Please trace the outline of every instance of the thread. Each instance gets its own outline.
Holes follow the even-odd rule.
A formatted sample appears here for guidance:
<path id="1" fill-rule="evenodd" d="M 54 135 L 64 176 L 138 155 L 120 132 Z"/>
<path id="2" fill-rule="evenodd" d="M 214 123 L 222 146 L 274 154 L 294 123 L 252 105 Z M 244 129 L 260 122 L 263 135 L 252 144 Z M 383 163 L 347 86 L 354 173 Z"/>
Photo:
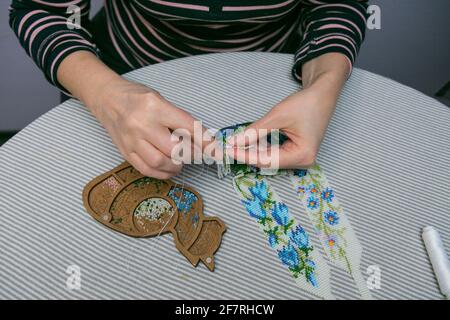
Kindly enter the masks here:
<path id="1" fill-rule="evenodd" d="M 438 232 L 434 227 L 428 226 L 423 229 L 422 237 L 430 260 L 437 280 L 441 291 L 444 296 L 448 299 L 450 299 L 450 262 L 445 251 L 442 241 Z"/>

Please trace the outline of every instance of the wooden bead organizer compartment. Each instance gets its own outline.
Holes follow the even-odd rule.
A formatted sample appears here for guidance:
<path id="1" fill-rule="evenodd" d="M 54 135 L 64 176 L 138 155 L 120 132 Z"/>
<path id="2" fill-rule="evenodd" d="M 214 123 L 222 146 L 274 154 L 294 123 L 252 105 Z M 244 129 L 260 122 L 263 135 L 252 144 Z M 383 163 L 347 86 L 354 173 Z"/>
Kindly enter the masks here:
<path id="1" fill-rule="evenodd" d="M 176 248 L 196 267 L 200 259 L 210 271 L 215 271 L 214 254 L 219 248 L 226 226 L 219 217 L 205 217 L 203 213 L 203 203 L 199 194 L 193 189 L 189 187 L 180 187 L 170 180 L 160 180 L 143 176 L 129 164 L 125 162 L 112 170 L 97 177 L 86 185 L 83 191 L 83 203 L 88 213 L 99 222 L 114 230 L 133 237 L 153 237 L 172 232 Z"/>

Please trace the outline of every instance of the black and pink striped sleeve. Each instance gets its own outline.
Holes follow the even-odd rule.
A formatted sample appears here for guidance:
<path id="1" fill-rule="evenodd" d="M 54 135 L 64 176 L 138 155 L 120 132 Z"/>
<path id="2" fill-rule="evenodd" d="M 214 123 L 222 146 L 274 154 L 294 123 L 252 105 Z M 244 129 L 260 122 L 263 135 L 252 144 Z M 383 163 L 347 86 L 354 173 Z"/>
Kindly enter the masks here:
<path id="1" fill-rule="evenodd" d="M 9 23 L 27 54 L 33 59 L 36 64 L 44 73 L 47 79 L 63 91 L 66 91 L 58 82 L 56 75 L 57 70 L 62 60 L 71 53 L 80 50 L 86 50 L 98 55 L 97 49 L 93 43 L 91 34 L 88 30 L 87 26 L 90 6 L 90 0 L 13 0 L 10 9 Z M 71 6 L 78 6 L 80 15 L 80 24 L 81 28 L 69 28 L 68 23 L 68 18 L 74 13 L 66 10 Z"/>
<path id="2" fill-rule="evenodd" d="M 367 14 L 367 0 L 346 0 L 342 1 L 324 0 L 301 0 L 304 7 L 301 12 L 301 28 L 303 37 L 300 45 L 295 54 L 294 66 L 292 70 L 294 78 L 300 82 L 302 81 L 302 66 L 307 62 L 317 57 L 326 53 L 335 52 L 341 53 L 347 57 L 349 64 L 349 74 L 350 74 L 361 45 L 365 37 Z"/>

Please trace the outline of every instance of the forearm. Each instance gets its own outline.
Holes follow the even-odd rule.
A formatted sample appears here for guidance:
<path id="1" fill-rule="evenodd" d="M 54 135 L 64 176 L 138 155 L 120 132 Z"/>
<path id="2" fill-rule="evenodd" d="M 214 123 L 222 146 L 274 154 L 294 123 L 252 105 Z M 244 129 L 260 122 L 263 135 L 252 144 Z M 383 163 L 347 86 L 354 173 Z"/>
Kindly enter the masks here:
<path id="1" fill-rule="evenodd" d="M 98 119 L 100 115 L 103 96 L 107 94 L 107 88 L 112 88 L 114 83 L 118 83 L 125 81 L 116 73 L 108 67 L 92 53 L 87 51 L 77 51 L 66 57 L 61 63 L 58 69 L 57 74 L 58 80 L 73 96 L 77 98 L 85 104 Z"/>
<path id="2" fill-rule="evenodd" d="M 303 65 L 302 69 L 303 79 L 303 87 L 304 89 L 312 87 L 321 87 L 327 91 L 331 97 L 337 99 L 351 70 L 351 66 L 347 58 L 343 55 L 339 53 L 328 53 L 309 61 Z"/>
<path id="3" fill-rule="evenodd" d="M 303 80 L 303 89 L 288 98 L 288 100 L 292 101 L 290 114 L 294 114 L 298 110 L 299 117 L 296 121 L 302 124 L 302 130 L 306 130 L 310 145 L 317 153 L 320 144 L 324 136 L 330 120 L 335 110 L 337 101 L 350 71 L 350 66 L 347 58 L 343 55 L 339 53 L 328 53 L 311 60 L 304 64 L 302 68 Z"/>
<path id="4" fill-rule="evenodd" d="M 328 53 L 307 62 L 302 68 L 303 78 L 303 88 L 309 97 L 309 100 L 314 104 L 315 112 L 317 112 L 319 117 L 316 121 L 324 123 L 320 126 L 324 131 L 335 109 L 338 98 L 350 72 L 350 65 L 347 58 L 343 55 L 339 53 Z"/>

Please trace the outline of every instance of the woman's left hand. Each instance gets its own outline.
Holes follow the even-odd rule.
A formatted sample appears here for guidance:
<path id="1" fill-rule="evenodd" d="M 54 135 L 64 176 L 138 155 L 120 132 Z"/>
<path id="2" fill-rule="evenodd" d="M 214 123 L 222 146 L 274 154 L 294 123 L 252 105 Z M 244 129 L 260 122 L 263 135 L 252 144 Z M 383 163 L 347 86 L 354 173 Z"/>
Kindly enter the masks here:
<path id="1" fill-rule="evenodd" d="M 306 88 L 291 95 L 284 99 L 262 118 L 253 123 L 242 133 L 229 138 L 228 144 L 234 148 L 228 151 L 236 160 L 261 167 L 282 168 L 305 168 L 314 164 L 328 125 L 334 111 L 341 90 L 347 76 L 348 66 L 346 61 L 339 67 L 343 72 L 323 71 L 317 67 L 336 66 L 336 58 L 342 58 L 339 56 L 325 56 L 322 61 L 318 60 L 312 62 L 305 70 L 321 70 L 316 75 L 309 77 L 313 80 L 307 82 Z M 256 143 L 260 138 L 267 135 L 273 129 L 280 129 L 289 139 L 280 146 L 270 146 L 263 151 L 264 146 Z M 252 148 L 241 148 L 245 146 L 257 146 Z"/>

